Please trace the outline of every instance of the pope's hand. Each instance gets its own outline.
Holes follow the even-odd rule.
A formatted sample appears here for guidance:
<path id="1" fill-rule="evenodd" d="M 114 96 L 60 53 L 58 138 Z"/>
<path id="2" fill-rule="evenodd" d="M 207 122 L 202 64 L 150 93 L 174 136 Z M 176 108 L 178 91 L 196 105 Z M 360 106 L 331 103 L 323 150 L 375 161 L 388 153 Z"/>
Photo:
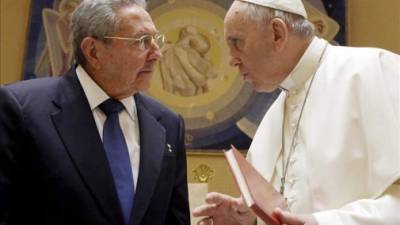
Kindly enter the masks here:
<path id="1" fill-rule="evenodd" d="M 297 214 L 281 210 L 281 209 L 278 208 L 274 210 L 274 213 L 276 217 L 281 223 L 281 224 L 290 225 L 318 225 L 318 223 L 313 215 L 309 214 Z"/>
<path id="2" fill-rule="evenodd" d="M 205 216 L 205 218 L 199 221 L 198 225 L 251 225 L 255 223 L 256 217 L 254 213 L 246 206 L 241 198 L 236 198 L 226 195 L 219 193 L 211 192 L 213 193 L 208 193 L 205 200 L 206 204 L 200 206 L 196 208 L 192 211 L 193 216 L 198 217 Z"/>

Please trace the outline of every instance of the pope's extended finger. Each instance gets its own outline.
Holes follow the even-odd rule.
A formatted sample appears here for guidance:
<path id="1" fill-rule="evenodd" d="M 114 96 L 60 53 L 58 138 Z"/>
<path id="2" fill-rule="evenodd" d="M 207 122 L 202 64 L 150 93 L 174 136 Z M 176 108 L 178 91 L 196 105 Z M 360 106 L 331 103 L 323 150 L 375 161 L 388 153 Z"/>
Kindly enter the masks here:
<path id="1" fill-rule="evenodd" d="M 235 199 L 234 197 L 220 193 L 215 192 L 212 192 L 208 193 L 205 199 L 205 202 L 210 204 L 214 204 L 218 205 L 222 203 L 231 203 L 236 200 Z"/>
<path id="2" fill-rule="evenodd" d="M 203 216 L 213 216 L 215 214 L 216 210 L 216 204 L 204 204 L 197 207 L 192 211 L 192 215 L 196 217 Z"/>
<path id="3" fill-rule="evenodd" d="M 301 217 L 289 212 L 283 211 L 282 209 L 278 208 L 276 208 L 273 213 L 276 217 L 281 223 L 281 224 L 294 225 L 304 225 L 305 223 Z"/>
<path id="4" fill-rule="evenodd" d="M 208 217 L 204 218 L 197 222 L 197 225 L 212 225 L 213 223 L 213 221 L 211 217 Z"/>
<path id="5" fill-rule="evenodd" d="M 250 209 L 245 203 L 242 198 L 237 198 L 233 200 L 231 206 L 232 204 L 232 206 L 235 210 L 236 211 L 240 213 L 245 213 L 249 211 Z"/>

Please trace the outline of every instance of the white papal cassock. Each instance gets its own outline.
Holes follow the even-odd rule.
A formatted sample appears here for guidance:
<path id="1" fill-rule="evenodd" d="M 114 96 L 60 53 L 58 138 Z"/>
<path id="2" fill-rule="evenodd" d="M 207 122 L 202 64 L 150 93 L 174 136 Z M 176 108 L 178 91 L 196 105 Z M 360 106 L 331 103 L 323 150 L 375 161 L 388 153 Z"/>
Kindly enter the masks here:
<path id="1" fill-rule="evenodd" d="M 333 46 L 322 39 L 314 38 L 299 62 L 281 86 L 285 89 L 267 112 L 257 131 L 247 156 L 249 161 L 279 190 L 282 173 L 282 159 L 289 164 L 285 184 L 285 196 L 288 200 L 292 212 L 303 213 L 313 213 L 320 225 L 400 225 L 400 67 L 400 56 L 382 49 L 368 48 L 356 48 Z M 298 134 L 289 160 L 288 155 L 306 93 L 310 86 L 309 93 L 299 125 Z M 281 153 L 282 145 L 285 145 L 283 157 Z M 314 81 L 309 85 L 315 73 Z M 257 224 L 264 224 L 261 220 Z"/>

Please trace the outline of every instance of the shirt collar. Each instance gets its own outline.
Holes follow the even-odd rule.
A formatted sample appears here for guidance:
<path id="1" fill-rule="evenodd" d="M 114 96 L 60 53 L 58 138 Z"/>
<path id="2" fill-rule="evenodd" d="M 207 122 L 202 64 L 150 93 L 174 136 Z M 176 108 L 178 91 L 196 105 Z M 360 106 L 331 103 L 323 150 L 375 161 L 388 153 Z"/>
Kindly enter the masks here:
<path id="1" fill-rule="evenodd" d="M 297 64 L 291 72 L 281 84 L 280 87 L 284 90 L 290 92 L 295 91 L 303 87 L 306 81 L 315 74 L 316 71 L 323 53 L 328 43 L 323 39 L 317 38 L 319 37 L 315 37 L 312 41 Z"/>
<path id="2" fill-rule="evenodd" d="M 96 109 L 99 105 L 105 101 L 110 98 L 104 91 L 89 75 L 84 69 L 81 65 L 78 65 L 76 69 L 76 73 L 80 83 L 83 89 L 92 111 Z M 135 120 L 137 112 L 136 111 L 136 107 L 135 100 L 132 95 L 128 97 L 119 100 L 124 106 L 129 115 L 132 119 L 133 120 Z"/>

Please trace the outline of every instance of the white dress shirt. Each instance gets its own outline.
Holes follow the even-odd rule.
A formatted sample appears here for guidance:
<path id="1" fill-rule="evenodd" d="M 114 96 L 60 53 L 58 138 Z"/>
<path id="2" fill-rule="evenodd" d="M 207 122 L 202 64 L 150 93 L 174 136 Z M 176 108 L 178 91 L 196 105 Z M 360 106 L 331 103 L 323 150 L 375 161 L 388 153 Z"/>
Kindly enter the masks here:
<path id="1" fill-rule="evenodd" d="M 121 128 L 127 144 L 130 160 L 132 170 L 133 180 L 136 188 L 138 178 L 140 158 L 140 137 L 136 106 L 133 96 L 132 96 L 119 100 L 124 105 L 124 109 L 119 113 L 119 119 Z M 93 114 L 94 119 L 101 139 L 103 140 L 103 128 L 105 121 L 107 117 L 99 107 L 99 105 L 105 101 L 110 98 L 102 89 L 87 73 L 80 65 L 76 69 L 77 75 L 85 94 L 88 101 Z"/>

